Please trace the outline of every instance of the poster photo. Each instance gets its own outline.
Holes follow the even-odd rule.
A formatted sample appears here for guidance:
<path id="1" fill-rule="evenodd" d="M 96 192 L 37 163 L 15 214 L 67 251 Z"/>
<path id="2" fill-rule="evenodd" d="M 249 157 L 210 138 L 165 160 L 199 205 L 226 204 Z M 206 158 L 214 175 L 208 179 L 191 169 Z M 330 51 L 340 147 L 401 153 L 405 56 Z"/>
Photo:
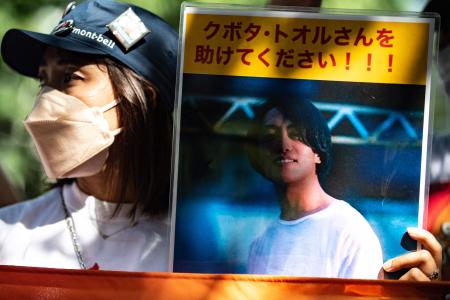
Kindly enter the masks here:
<path id="1" fill-rule="evenodd" d="M 181 31 L 173 183 L 173 223 L 171 260 L 174 272 L 207 273 L 238 273 L 324 277 L 377 279 L 383 261 L 406 252 L 405 248 L 416 249 L 418 245 L 401 243 L 406 227 L 423 227 L 427 195 L 427 163 L 429 155 L 431 94 L 430 71 L 434 44 L 435 18 L 416 15 L 382 15 L 378 13 L 288 10 L 284 8 L 257 8 L 184 4 Z"/>

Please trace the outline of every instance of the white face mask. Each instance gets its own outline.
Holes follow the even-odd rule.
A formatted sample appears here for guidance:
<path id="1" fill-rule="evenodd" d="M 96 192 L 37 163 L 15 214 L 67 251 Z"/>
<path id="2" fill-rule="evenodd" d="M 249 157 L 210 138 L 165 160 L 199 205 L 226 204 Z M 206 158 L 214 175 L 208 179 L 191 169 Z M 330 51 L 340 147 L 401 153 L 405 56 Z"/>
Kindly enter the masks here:
<path id="1" fill-rule="evenodd" d="M 121 128 L 111 131 L 102 114 L 115 106 L 119 103 L 115 100 L 101 107 L 89 107 L 83 102 L 77 98 L 63 93 L 55 89 L 45 86 L 37 96 L 35 105 L 24 122 L 25 126 L 33 140 L 48 178 L 72 178 L 89 176 L 98 173 L 103 167 L 108 156 L 108 147 L 113 143 L 115 135 L 119 133 Z"/>

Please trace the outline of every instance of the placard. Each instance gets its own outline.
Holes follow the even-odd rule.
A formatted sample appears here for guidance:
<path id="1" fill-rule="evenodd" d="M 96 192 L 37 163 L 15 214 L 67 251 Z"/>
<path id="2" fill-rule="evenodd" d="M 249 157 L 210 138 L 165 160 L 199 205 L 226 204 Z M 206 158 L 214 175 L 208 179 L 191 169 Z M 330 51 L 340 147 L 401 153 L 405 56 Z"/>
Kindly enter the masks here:
<path id="1" fill-rule="evenodd" d="M 430 69 L 433 55 L 435 18 L 431 16 L 410 15 L 389 15 L 378 12 L 309 10 L 291 10 L 280 7 L 265 8 L 184 4 L 182 13 L 173 181 L 173 271 L 178 272 L 223 273 L 246 273 L 316 277 L 377 278 L 383 261 L 404 253 L 406 248 L 416 249 L 416 245 L 401 241 L 407 227 L 422 227 L 427 196 L 427 168 L 431 102 Z"/>

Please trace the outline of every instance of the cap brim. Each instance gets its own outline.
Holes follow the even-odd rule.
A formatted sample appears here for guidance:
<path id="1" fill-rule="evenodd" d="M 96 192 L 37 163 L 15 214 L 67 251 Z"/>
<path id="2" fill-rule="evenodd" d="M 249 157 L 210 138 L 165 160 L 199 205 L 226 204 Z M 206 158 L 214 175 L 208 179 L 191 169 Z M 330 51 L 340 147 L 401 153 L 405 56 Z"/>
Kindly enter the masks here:
<path id="1" fill-rule="evenodd" d="M 14 70 L 23 75 L 33 77 L 38 77 L 39 66 L 41 63 L 46 46 L 51 46 L 67 50 L 89 54 L 105 54 L 101 50 L 93 48 L 78 41 L 73 39 L 69 36 L 63 37 L 55 35 L 45 34 L 30 31 L 15 29 L 11 29 L 4 35 L 1 46 L 1 53 L 4 61 Z"/>

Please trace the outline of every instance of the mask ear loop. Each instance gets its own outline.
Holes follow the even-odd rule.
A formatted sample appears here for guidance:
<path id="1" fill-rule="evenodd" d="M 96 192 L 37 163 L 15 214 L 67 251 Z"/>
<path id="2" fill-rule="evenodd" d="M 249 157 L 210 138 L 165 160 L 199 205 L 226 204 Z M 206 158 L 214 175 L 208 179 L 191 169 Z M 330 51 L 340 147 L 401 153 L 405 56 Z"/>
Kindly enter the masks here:
<path id="1" fill-rule="evenodd" d="M 99 110 L 103 113 L 107 112 L 108 111 L 116 106 L 121 102 L 116 99 L 115 99 L 109 103 L 106 104 L 99 108 Z M 122 129 L 121 127 L 110 131 L 112 135 L 116 136 L 117 135 L 122 131 Z"/>
<path id="2" fill-rule="evenodd" d="M 111 134 L 115 136 L 119 134 L 122 130 L 122 128 L 118 128 L 116 129 L 111 131 Z"/>
<path id="3" fill-rule="evenodd" d="M 119 104 L 120 100 L 119 102 L 117 99 L 114 99 L 114 100 L 100 107 L 99 110 L 103 113 L 107 112 L 108 111 Z"/>

